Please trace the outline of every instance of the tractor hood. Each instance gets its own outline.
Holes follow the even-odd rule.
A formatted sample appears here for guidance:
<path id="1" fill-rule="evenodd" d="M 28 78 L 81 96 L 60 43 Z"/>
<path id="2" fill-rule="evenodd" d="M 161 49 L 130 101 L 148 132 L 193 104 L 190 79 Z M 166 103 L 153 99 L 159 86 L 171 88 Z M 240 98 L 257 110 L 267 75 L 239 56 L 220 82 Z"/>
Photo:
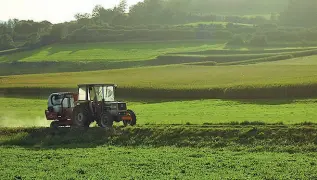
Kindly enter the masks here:
<path id="1" fill-rule="evenodd" d="M 110 109 L 126 110 L 127 110 L 127 104 L 125 102 L 115 101 L 113 102 L 105 102 L 105 106 L 108 107 L 112 108 Z"/>

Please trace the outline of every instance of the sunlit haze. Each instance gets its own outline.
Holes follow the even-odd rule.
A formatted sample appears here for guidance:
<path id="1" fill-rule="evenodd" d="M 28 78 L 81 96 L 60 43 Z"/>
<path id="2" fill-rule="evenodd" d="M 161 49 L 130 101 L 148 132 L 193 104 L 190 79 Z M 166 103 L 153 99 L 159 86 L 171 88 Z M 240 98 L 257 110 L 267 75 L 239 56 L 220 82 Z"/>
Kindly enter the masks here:
<path id="1" fill-rule="evenodd" d="M 67 21 L 74 20 L 74 15 L 77 13 L 90 13 L 95 5 L 100 4 L 106 8 L 110 8 L 115 6 L 115 5 L 119 4 L 120 0 L 0 0 L 0 20 L 4 21 L 15 18 L 22 20 L 26 20 L 28 19 L 38 21 L 47 20 L 53 23 L 57 23 Z M 143 0 L 127 0 L 129 6 Z"/>

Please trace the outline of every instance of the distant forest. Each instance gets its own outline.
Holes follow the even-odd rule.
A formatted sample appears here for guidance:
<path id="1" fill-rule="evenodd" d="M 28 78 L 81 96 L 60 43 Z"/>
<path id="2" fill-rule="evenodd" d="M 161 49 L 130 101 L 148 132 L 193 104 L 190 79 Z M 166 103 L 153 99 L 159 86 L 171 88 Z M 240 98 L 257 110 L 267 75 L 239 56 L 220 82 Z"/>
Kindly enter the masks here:
<path id="1" fill-rule="evenodd" d="M 75 21 L 53 24 L 47 21 L 37 22 L 30 20 L 25 20 L 11 19 L 0 24 L 0 50 L 4 50 L 18 48 L 35 48 L 54 43 L 72 43 L 95 42 L 122 41 L 144 41 L 167 40 L 197 40 L 201 39 L 220 40 L 224 40 L 233 45 L 242 45 L 247 44 L 261 46 L 271 43 L 306 43 L 317 42 L 317 4 L 317 0 L 205 0 L 146 0 L 129 7 L 125 0 L 122 0 L 115 8 L 107 9 L 97 4 L 91 13 L 79 13 L 74 15 Z"/>

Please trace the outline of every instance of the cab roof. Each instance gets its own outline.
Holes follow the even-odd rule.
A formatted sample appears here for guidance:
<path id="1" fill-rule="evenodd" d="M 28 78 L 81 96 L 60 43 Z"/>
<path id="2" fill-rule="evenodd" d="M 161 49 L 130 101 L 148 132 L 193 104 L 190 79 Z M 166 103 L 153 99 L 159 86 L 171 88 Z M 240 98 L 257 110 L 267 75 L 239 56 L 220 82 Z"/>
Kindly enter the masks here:
<path id="1" fill-rule="evenodd" d="M 79 84 L 78 87 L 87 86 L 118 86 L 115 84 Z"/>

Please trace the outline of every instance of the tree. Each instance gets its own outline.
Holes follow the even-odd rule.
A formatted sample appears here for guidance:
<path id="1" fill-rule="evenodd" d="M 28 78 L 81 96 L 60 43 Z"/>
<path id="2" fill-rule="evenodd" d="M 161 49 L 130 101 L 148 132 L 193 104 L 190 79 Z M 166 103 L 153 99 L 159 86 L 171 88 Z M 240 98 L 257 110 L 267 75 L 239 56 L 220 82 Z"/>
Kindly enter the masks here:
<path id="1" fill-rule="evenodd" d="M 102 25 L 107 23 L 108 24 L 112 24 L 115 16 L 116 16 L 116 14 L 114 10 L 116 7 L 113 9 L 106 9 L 100 5 L 96 5 L 93 10 L 92 13 L 92 18 L 95 24 Z"/>
<path id="2" fill-rule="evenodd" d="M 273 22 L 277 22 L 278 21 L 278 17 L 277 13 L 271 13 L 270 18 L 271 21 Z"/>
<path id="3" fill-rule="evenodd" d="M 2 34 L 4 35 L 0 35 L 0 50 L 2 50 L 11 49 L 15 47 L 13 40 L 11 36 L 7 34 Z"/>
<path id="4" fill-rule="evenodd" d="M 287 8 L 281 13 L 280 18 L 280 22 L 285 25 L 300 26 L 312 27 L 317 25 L 317 21 L 315 19 L 317 16 L 317 1 L 315 0 L 289 0 L 289 4 Z"/>
<path id="5" fill-rule="evenodd" d="M 227 45 L 230 46 L 238 46 L 245 45 L 245 43 L 244 38 L 240 35 L 236 35 L 234 36 L 233 37 L 233 38 L 227 42 Z"/>
<path id="6" fill-rule="evenodd" d="M 19 34 L 28 35 L 38 31 L 38 27 L 37 27 L 35 22 L 33 21 L 27 21 L 21 20 L 23 21 L 19 21 L 16 25 L 15 23 L 14 32 Z"/>
<path id="7" fill-rule="evenodd" d="M 76 15 L 75 13 L 75 18 L 79 24 L 84 25 L 89 25 L 91 21 L 91 14 L 87 13 L 77 13 Z"/>
<path id="8" fill-rule="evenodd" d="M 104 9 L 104 7 L 100 5 L 96 5 L 93 9 L 92 13 L 92 17 L 95 18 L 100 17 L 101 11 L 105 10 Z"/>
<path id="9" fill-rule="evenodd" d="M 127 1 L 125 0 L 121 0 L 118 6 L 115 6 L 112 11 L 113 13 L 112 17 L 111 24 L 120 25 L 124 25 L 126 21 L 127 17 L 125 13 L 126 13 L 127 9 Z"/>
<path id="10" fill-rule="evenodd" d="M 120 2 L 118 6 L 119 7 L 115 7 L 115 11 L 116 11 L 122 14 L 126 13 L 126 12 L 128 8 L 127 0 L 120 0 Z"/>
<path id="11" fill-rule="evenodd" d="M 54 26 L 53 24 L 50 34 L 50 36 L 53 42 L 56 42 L 61 40 L 67 36 L 67 25 L 65 24 L 55 24 Z"/>
<path id="12" fill-rule="evenodd" d="M 267 38 L 266 36 L 262 35 L 257 35 L 255 34 L 252 38 L 249 43 L 249 45 L 254 46 L 256 46 L 263 47 L 268 45 Z"/>
<path id="13" fill-rule="evenodd" d="M 40 37 L 39 33 L 34 33 L 28 36 L 26 44 L 23 46 L 35 48 L 40 46 L 41 39 L 41 35 Z"/>
<path id="14" fill-rule="evenodd" d="M 166 17 L 164 15 L 164 0 L 144 0 L 144 2 L 140 2 L 131 7 L 130 10 L 129 16 L 133 23 L 140 24 L 161 24 L 167 21 Z"/>
<path id="15" fill-rule="evenodd" d="M 9 30 L 7 25 L 5 24 L 0 24 L 0 35 L 7 34 Z"/>

